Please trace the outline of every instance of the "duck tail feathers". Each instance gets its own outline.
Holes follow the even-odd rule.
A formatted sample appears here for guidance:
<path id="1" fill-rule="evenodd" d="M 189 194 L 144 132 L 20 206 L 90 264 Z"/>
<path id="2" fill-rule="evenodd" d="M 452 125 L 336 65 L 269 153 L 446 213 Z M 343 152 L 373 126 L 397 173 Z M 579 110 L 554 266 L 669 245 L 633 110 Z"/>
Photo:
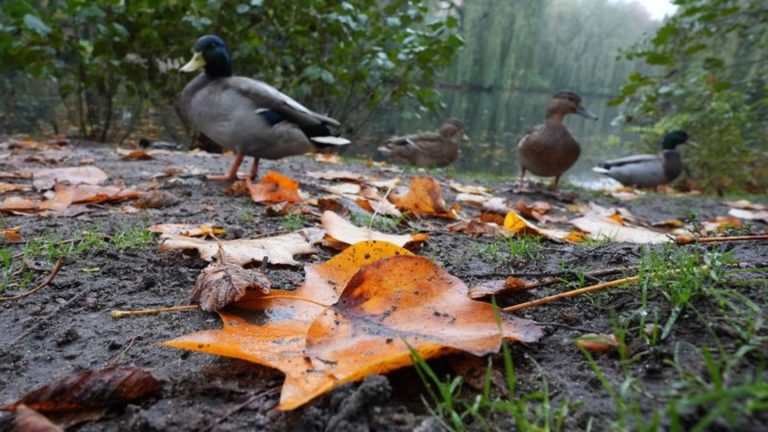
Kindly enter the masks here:
<path id="1" fill-rule="evenodd" d="M 592 168 L 593 171 L 602 174 L 606 174 L 606 176 L 609 172 L 609 168 L 608 170 L 606 167 L 601 166 L 597 166 Z"/>

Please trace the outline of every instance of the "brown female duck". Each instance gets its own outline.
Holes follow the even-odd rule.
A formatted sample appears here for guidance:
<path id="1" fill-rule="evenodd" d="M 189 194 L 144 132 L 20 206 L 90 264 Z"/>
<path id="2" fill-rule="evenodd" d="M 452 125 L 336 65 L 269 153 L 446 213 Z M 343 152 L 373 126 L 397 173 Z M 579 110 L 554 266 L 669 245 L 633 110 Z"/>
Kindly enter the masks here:
<path id="1" fill-rule="evenodd" d="M 520 189 L 523 190 L 523 181 L 527 171 L 539 176 L 550 177 L 555 176 L 549 189 L 555 190 L 562 174 L 574 164 L 580 155 L 580 145 L 563 124 L 564 117 L 569 114 L 576 114 L 591 119 L 597 120 L 597 116 L 582 106 L 580 96 L 573 92 L 567 91 L 562 91 L 555 94 L 548 104 L 545 123 L 536 127 L 533 132 L 523 137 L 518 144 L 518 156 L 521 164 Z"/>
<path id="2" fill-rule="evenodd" d="M 467 137 L 463 134 L 461 122 L 452 118 L 445 121 L 437 133 L 433 132 L 427 132 L 392 138 L 386 141 L 378 150 L 389 157 L 394 163 L 413 165 L 421 167 L 443 167 L 451 164 L 459 157 L 458 140 Z"/>

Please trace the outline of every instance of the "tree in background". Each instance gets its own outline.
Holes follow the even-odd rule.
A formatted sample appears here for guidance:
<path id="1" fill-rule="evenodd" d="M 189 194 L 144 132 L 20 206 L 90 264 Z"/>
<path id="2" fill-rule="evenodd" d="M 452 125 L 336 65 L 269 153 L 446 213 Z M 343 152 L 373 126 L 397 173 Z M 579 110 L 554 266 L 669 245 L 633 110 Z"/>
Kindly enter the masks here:
<path id="1" fill-rule="evenodd" d="M 698 183 L 705 189 L 722 193 L 727 190 L 744 190 L 763 193 L 768 185 L 768 30 L 768 4 L 763 0 L 675 0 L 680 9 L 651 37 L 626 53 L 628 59 L 642 59 L 649 67 L 631 74 L 614 104 L 623 104 L 625 121 L 636 131 L 647 133 L 658 144 L 658 136 L 669 130 L 679 128 L 688 130 L 701 147 L 687 153 L 686 158 Z"/>
<path id="2" fill-rule="evenodd" d="M 0 72 L 6 78 L 20 73 L 54 82 L 65 104 L 68 116 L 83 137 L 104 141 L 108 139 L 119 113 L 129 113 L 133 122 L 146 108 L 174 104 L 176 94 L 190 78 L 176 72 L 198 36 L 217 33 L 227 42 L 232 53 L 236 73 L 267 81 L 316 110 L 327 113 L 339 119 L 355 133 L 366 124 L 371 111 L 384 101 L 417 113 L 439 108 L 441 104 L 436 91 L 432 89 L 437 71 L 450 64 L 462 41 L 453 31 L 459 23 L 451 14 L 430 15 L 430 0 L 360 0 L 352 2 L 332 0 L 244 0 L 240 1 L 212 0 L 175 1 L 126 0 L 7 0 L 0 5 Z"/>

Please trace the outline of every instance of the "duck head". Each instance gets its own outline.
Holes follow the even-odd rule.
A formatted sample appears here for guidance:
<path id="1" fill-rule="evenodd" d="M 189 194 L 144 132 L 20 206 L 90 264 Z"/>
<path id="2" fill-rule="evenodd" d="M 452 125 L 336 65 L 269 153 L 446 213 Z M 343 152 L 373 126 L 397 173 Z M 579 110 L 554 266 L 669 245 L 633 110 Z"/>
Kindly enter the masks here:
<path id="1" fill-rule="evenodd" d="M 201 68 L 205 67 L 205 73 L 209 76 L 215 78 L 232 76 L 230 55 L 225 43 L 218 36 L 212 35 L 207 35 L 199 38 L 193 48 L 193 58 L 179 69 L 183 72 L 193 72 Z"/>
<path id="2" fill-rule="evenodd" d="M 448 118 L 443 124 L 440 128 L 439 132 L 441 136 L 447 139 L 454 139 L 458 138 L 467 139 L 469 138 L 463 133 L 462 128 L 462 124 L 458 119 L 454 118 Z"/>
<path id="3" fill-rule="evenodd" d="M 568 91 L 562 91 L 555 94 L 550 101 L 547 110 L 547 118 L 556 117 L 561 120 L 566 114 L 576 114 L 589 119 L 598 120 L 597 116 L 582 105 L 580 96 L 574 92 Z"/>
<path id="4" fill-rule="evenodd" d="M 689 136 L 686 131 L 680 130 L 676 130 L 667 133 L 664 137 L 662 145 L 663 150 L 675 150 L 676 146 L 687 143 Z"/>

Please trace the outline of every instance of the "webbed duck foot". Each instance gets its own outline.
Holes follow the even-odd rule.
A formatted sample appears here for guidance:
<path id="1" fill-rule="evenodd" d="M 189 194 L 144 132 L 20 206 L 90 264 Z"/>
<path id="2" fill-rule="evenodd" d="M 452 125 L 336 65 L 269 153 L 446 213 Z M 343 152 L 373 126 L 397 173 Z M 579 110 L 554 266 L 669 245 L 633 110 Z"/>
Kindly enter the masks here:
<path id="1" fill-rule="evenodd" d="M 207 179 L 214 181 L 235 181 L 238 177 L 238 170 L 242 162 L 244 157 L 244 153 L 238 152 L 226 175 L 208 175 Z"/>

